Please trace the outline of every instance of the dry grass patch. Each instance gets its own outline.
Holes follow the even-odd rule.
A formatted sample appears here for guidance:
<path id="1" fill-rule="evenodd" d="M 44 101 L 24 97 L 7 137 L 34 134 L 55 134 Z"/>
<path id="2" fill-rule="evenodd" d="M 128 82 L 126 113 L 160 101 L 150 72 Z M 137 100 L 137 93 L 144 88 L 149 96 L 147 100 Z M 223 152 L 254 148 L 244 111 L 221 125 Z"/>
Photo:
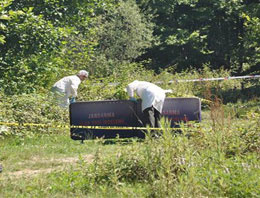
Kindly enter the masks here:
<path id="1" fill-rule="evenodd" d="M 3 171 L 2 176 L 2 180 L 3 179 L 7 177 L 13 178 L 30 177 L 35 176 L 41 174 L 46 174 L 59 170 L 59 171 L 64 170 L 69 166 L 71 166 L 75 164 L 80 161 L 82 161 L 85 163 L 90 163 L 94 160 L 94 156 L 89 154 L 84 156 L 80 159 L 77 157 L 56 158 L 42 158 L 34 157 L 30 160 L 19 162 L 18 164 L 23 167 L 27 166 L 28 167 L 37 167 L 38 164 L 45 164 L 45 168 L 31 169 L 33 168 L 25 168 L 22 170 L 15 171 L 9 172 Z"/>

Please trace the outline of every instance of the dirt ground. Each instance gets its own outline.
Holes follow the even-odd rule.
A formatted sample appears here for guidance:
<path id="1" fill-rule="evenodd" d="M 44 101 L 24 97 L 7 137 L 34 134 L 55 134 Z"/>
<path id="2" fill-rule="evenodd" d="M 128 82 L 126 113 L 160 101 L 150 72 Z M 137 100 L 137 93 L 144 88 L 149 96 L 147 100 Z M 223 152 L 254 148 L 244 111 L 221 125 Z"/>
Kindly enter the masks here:
<path id="1" fill-rule="evenodd" d="M 25 169 L 17 171 L 11 172 L 7 172 L 4 170 L 5 168 L 3 167 L 3 172 L 1 173 L 3 177 L 15 178 L 26 177 L 30 177 L 35 176 L 41 174 L 46 174 L 54 171 L 58 171 L 66 169 L 66 167 L 71 166 L 74 164 L 75 164 L 80 161 L 82 161 L 85 163 L 90 163 L 93 161 L 94 157 L 93 155 L 86 155 L 81 158 L 80 160 L 78 157 L 72 157 L 53 159 L 40 159 L 35 157 L 30 160 L 30 165 L 38 164 L 42 164 L 46 163 L 50 164 L 50 167 L 46 168 L 36 169 Z M 28 165 L 28 161 L 24 162 L 20 162 L 19 165 L 23 166 L 23 164 L 27 163 Z"/>

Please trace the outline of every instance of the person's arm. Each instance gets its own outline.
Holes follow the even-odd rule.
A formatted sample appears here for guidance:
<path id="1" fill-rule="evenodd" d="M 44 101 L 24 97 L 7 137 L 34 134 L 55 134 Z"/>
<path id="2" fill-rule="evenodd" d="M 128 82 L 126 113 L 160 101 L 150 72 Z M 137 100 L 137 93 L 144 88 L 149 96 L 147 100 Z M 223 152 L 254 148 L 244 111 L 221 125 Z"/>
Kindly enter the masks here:
<path id="1" fill-rule="evenodd" d="M 130 98 L 129 99 L 134 102 L 136 102 L 137 101 L 135 97 L 134 98 L 134 93 L 136 89 L 136 84 L 135 83 L 131 83 L 126 87 L 127 91 L 127 92 Z"/>
<path id="2" fill-rule="evenodd" d="M 81 82 L 80 79 L 71 79 L 71 96 L 75 98 L 77 95 L 77 90 L 80 83 Z"/>
<path id="3" fill-rule="evenodd" d="M 132 98 L 134 97 L 134 93 L 135 89 L 136 89 L 134 84 L 133 83 L 129 83 L 131 84 L 128 84 L 126 88 L 127 90 L 128 95 L 131 99 Z"/>

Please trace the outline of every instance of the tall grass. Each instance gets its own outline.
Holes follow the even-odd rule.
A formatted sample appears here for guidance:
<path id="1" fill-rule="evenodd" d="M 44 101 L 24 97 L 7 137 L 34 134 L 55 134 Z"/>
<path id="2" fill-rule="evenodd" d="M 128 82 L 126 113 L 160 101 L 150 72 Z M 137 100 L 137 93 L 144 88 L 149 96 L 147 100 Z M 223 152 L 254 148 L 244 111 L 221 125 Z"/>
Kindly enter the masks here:
<path id="1" fill-rule="evenodd" d="M 102 156 L 97 152 L 93 164 L 81 164 L 81 168 L 79 172 L 64 173 L 60 173 L 58 177 L 53 177 L 54 183 L 66 178 L 70 178 L 70 180 L 62 184 L 68 187 L 73 183 L 74 187 L 71 190 L 79 189 L 87 195 L 93 194 L 103 196 L 106 194 L 117 197 L 126 197 L 130 194 L 136 197 L 140 194 L 143 197 L 259 197 L 260 193 L 260 165 L 259 161 L 260 155 L 260 112 L 249 112 L 245 119 L 237 120 L 234 118 L 226 119 L 220 117 L 225 115 L 219 112 L 219 103 L 215 103 L 210 112 L 214 126 L 208 122 L 193 125 L 192 128 L 184 129 L 181 134 L 169 129 L 166 121 L 163 125 L 163 129 L 160 138 L 152 138 L 149 132 L 144 142 L 134 141 L 123 147 L 113 155 L 107 156 Z M 142 185 L 142 192 L 137 186 Z"/>
<path id="2" fill-rule="evenodd" d="M 167 84 L 168 80 L 177 79 L 188 79 L 202 77 L 208 77 L 229 76 L 228 71 L 209 71 L 206 66 L 202 71 L 193 71 L 187 74 L 174 74 L 170 71 L 164 72 L 157 76 L 149 73 L 145 77 L 145 71 L 131 75 L 123 67 L 121 72 L 130 78 L 120 78 L 121 84 L 113 87 L 107 86 L 109 79 L 103 85 L 91 86 L 92 81 L 83 84 L 80 91 L 79 100 L 123 99 L 125 96 L 122 90 L 129 81 L 136 78 L 153 82 L 163 80 L 162 88 L 171 88 L 175 91 L 170 97 L 177 97 L 198 96 L 203 98 L 203 117 L 201 123 L 190 123 L 189 127 L 182 125 L 182 133 L 173 129 L 169 129 L 169 124 L 164 121 L 160 137 L 155 139 L 148 133 L 146 138 L 142 141 L 133 139 L 126 144 L 117 146 L 115 150 L 109 154 L 103 155 L 102 149 L 106 149 L 105 144 L 95 151 L 94 161 L 90 164 L 83 161 L 79 163 L 77 167 L 67 171 L 56 171 L 46 175 L 44 181 L 38 178 L 29 181 L 29 191 L 25 190 L 30 197 L 30 187 L 33 188 L 33 193 L 46 196 L 64 195 L 71 196 L 75 195 L 93 197 L 260 197 L 260 112 L 258 94 L 257 90 L 246 98 L 247 91 L 243 96 L 236 90 L 242 87 L 243 81 L 231 81 L 183 84 Z M 47 95 L 29 95 L 24 95 L 9 97 L 1 95 L 0 104 L 1 109 L 0 116 L 5 121 L 21 122 L 62 123 L 68 123 L 68 114 L 52 104 Z M 0 137 L 15 136 L 27 138 L 37 134 L 59 132 L 54 129 L 46 130 L 42 128 L 26 128 L 22 127 L 14 128 L 9 127 L 5 132 L 0 132 Z M 258 88 L 259 84 L 248 83 L 243 86 Z M 248 100 L 237 100 L 242 96 Z M 40 182 L 40 187 L 34 184 Z M 113 81 L 119 79 L 114 77 Z M 115 143 L 120 142 L 115 139 Z"/>

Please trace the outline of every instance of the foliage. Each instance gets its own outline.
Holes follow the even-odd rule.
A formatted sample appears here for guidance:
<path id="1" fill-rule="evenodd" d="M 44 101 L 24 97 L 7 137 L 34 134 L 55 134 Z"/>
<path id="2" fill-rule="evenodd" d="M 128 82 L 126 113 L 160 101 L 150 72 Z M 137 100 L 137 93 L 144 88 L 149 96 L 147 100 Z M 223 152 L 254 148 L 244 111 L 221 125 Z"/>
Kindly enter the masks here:
<path id="1" fill-rule="evenodd" d="M 70 3 L 66 1 L 43 1 L 37 2 L 28 0 L 23 2 L 17 1 L 5 1 L 4 8 L 1 7 L 1 26 L 3 30 L 0 55 L 1 59 L 0 66 L 1 87 L 7 94 L 24 93 L 29 93 L 33 92 L 37 89 L 48 86 L 55 80 L 56 75 L 67 73 L 69 68 L 71 70 L 82 68 L 89 59 L 95 45 L 95 30 L 92 26 L 95 20 L 95 14 L 101 13 L 105 10 L 110 8 L 114 1 L 103 0 L 104 5 L 94 0 L 83 3 L 79 1 Z"/>
<path id="2" fill-rule="evenodd" d="M 228 79 L 232 72 L 223 68 L 215 70 L 210 69 L 211 66 L 205 63 L 202 68 L 198 70 L 194 69 L 190 69 L 176 74 L 175 67 L 171 67 L 166 70 L 161 71 L 161 73 L 154 78 L 153 82 L 161 82 L 160 86 L 166 89 L 172 89 L 173 93 L 168 95 L 168 97 L 197 97 L 202 98 L 202 103 L 206 102 L 206 100 L 214 100 L 215 95 L 225 103 L 231 102 L 233 103 L 239 101 L 237 100 L 247 101 L 254 98 L 259 96 L 260 92 L 258 91 L 259 83 L 259 79 L 249 80 L 249 81 L 241 79 L 231 80 Z M 221 77 L 226 77 L 228 80 L 212 81 L 204 81 L 188 82 L 184 82 L 181 80 L 203 79 L 214 78 L 218 78 Z M 177 81 L 180 80 L 180 82 Z"/>
<path id="3" fill-rule="evenodd" d="M 214 101 L 217 96 L 224 104 L 231 103 L 252 101 L 256 99 L 260 96 L 259 87 L 259 79 L 254 79 L 246 80 L 240 79 L 232 80 L 228 80 L 231 72 L 222 68 L 218 70 L 211 70 L 209 65 L 204 65 L 203 69 L 199 70 L 192 69 L 179 73 L 175 73 L 174 67 L 163 71 L 158 75 L 150 70 L 145 69 L 143 65 L 132 63 L 125 63 L 115 70 L 114 73 L 106 78 L 101 78 L 97 79 L 93 78 L 82 83 L 79 89 L 79 93 L 78 100 L 80 101 L 116 99 L 128 99 L 125 89 L 127 84 L 135 80 L 142 80 L 154 83 L 165 89 L 172 89 L 173 93 L 167 95 L 167 97 L 199 97 L 202 101 L 203 107 L 208 106 L 209 101 Z M 206 78 L 214 78 L 223 77 L 227 77 L 227 80 L 211 81 L 185 82 L 177 82 L 177 80 L 186 80 Z"/>
<path id="4" fill-rule="evenodd" d="M 5 12 L 5 8 L 9 6 L 10 5 L 12 0 L 4 0 L 6 1 L 1 1 L 0 4 L 1 5 L 0 8 L 0 32 L 1 30 L 0 39 L 0 45 L 5 43 L 5 35 L 2 34 L 2 30 L 3 32 L 6 28 L 6 27 L 2 22 L 2 21 L 7 20 L 11 19 L 10 18 L 10 16 Z"/>
<path id="5" fill-rule="evenodd" d="M 68 124 L 68 110 L 58 107 L 48 90 L 56 80 L 66 75 L 75 73 L 79 69 L 86 69 L 90 71 L 90 78 L 80 85 L 78 101 L 129 99 L 124 89 L 126 85 L 136 79 L 157 83 L 163 88 L 175 91 L 167 97 L 201 97 L 203 106 L 203 122 L 198 124 L 190 123 L 189 128 L 183 125 L 183 133 L 175 133 L 175 129 L 168 129 L 167 120 L 163 125 L 162 135 L 158 139 L 151 138 L 150 134 L 142 141 L 132 140 L 124 144 L 106 145 L 104 139 L 98 146 L 88 142 L 88 148 L 81 146 L 76 142 L 65 140 L 64 133 L 60 129 L 48 127 L 18 126 L 0 126 L 0 147 L 9 148 L 8 153 L 2 152 L 0 162 L 5 162 L 10 156 L 17 159 L 11 170 L 16 170 L 22 167 L 26 169 L 28 164 L 20 162 L 21 159 L 31 159 L 34 151 L 41 157 L 41 153 L 51 154 L 54 150 L 60 154 L 95 152 L 94 162 L 90 164 L 83 161 L 73 169 L 60 171 L 56 170 L 30 179 L 20 178 L 13 180 L 9 178 L 1 177 L 0 188 L 0 197 L 17 196 L 75 197 L 79 196 L 104 197 L 259 197 L 260 181 L 259 162 L 260 144 L 259 79 L 180 83 L 175 80 L 217 77 L 227 77 L 233 74 L 244 74 L 257 73 L 259 69 L 259 3 L 255 0 L 247 1 L 235 0 L 178 0 L 174 1 L 162 0 L 151 1 L 147 0 L 132 1 L 100 0 L 77 1 L 55 0 L 1 0 L 0 5 L 0 121 L 21 123 Z M 49 166 L 54 164 L 50 159 Z M 38 165 L 30 165 L 35 169 Z"/>
<path id="6" fill-rule="evenodd" d="M 127 84 L 136 79 L 149 81 L 153 81 L 154 77 L 154 72 L 147 70 L 140 64 L 130 63 L 125 62 L 119 67 L 114 69 L 113 73 L 109 76 L 105 78 L 95 79 L 95 78 L 88 81 L 81 86 L 79 90 L 79 100 L 84 101 L 98 100 L 117 99 L 129 99 L 125 90 Z"/>
<path id="7" fill-rule="evenodd" d="M 211 127 L 210 122 L 204 122 L 191 128 L 184 130 L 182 134 L 175 134 L 174 131 L 168 129 L 167 123 L 165 123 L 162 135 L 159 139 L 151 138 L 149 134 L 143 142 L 133 140 L 125 145 L 120 145 L 123 149 L 116 149 L 115 153 L 106 156 L 102 155 L 102 149 L 97 149 L 93 163 L 89 164 L 82 161 L 77 170 L 66 172 L 52 173 L 48 179 L 51 180 L 49 187 L 51 188 L 53 193 L 61 191 L 72 192 L 81 192 L 88 196 L 94 194 L 105 198 L 108 194 L 114 197 L 119 197 L 126 196 L 130 191 L 133 196 L 140 194 L 138 190 L 131 190 L 142 184 L 144 190 L 141 194 L 145 197 L 200 197 L 204 196 L 209 197 L 258 197 L 260 193 L 259 188 L 260 183 L 259 176 L 259 147 L 260 143 L 259 134 L 259 110 L 248 112 L 245 119 L 239 120 L 235 118 L 226 119 L 223 124 L 218 124 L 215 129 Z"/>
<path id="8" fill-rule="evenodd" d="M 194 70 L 173 75 L 171 70 L 163 71 L 159 76 L 145 69 L 138 64 L 126 64 L 116 70 L 110 77 L 102 79 L 102 84 L 96 79 L 90 79 L 80 85 L 78 101 L 113 99 L 126 99 L 123 90 L 126 84 L 135 79 L 145 80 L 154 82 L 161 81 L 162 88 L 171 88 L 176 91 L 170 96 L 202 96 L 208 101 L 207 108 L 203 108 L 201 123 L 190 123 L 189 127 L 181 125 L 183 133 L 178 133 L 173 129 L 169 129 L 167 121 L 162 120 L 163 124 L 162 135 L 156 139 L 152 138 L 149 133 L 144 141 L 133 139 L 123 142 L 118 139 L 113 140 L 114 144 L 108 145 L 105 140 L 94 140 L 80 144 L 72 140 L 68 141 L 69 136 L 64 136 L 60 129 L 38 127 L 10 126 L 0 126 L 0 147 L 8 145 L 9 151 L 4 150 L 0 158 L 1 163 L 5 164 L 11 158 L 17 158 L 10 172 L 22 169 L 28 169 L 29 164 L 33 170 L 43 166 L 43 162 L 33 165 L 28 162 L 36 155 L 51 157 L 44 161 L 49 164 L 45 166 L 56 166 L 51 154 L 54 152 L 65 155 L 70 155 L 77 152 L 79 156 L 79 164 L 71 164 L 71 168 L 64 170 L 55 170 L 28 179 L 21 177 L 14 180 L 6 177 L 1 177 L 0 187 L 0 196 L 6 196 L 17 193 L 30 197 L 36 195 L 52 197 L 67 196 L 118 197 L 136 196 L 147 197 L 258 197 L 260 193 L 259 167 L 260 139 L 260 118 L 259 99 L 247 97 L 248 101 L 241 100 L 235 104 L 229 102 L 226 106 L 219 96 L 224 92 L 229 92 L 231 96 L 227 100 L 235 100 L 237 96 L 232 96 L 231 91 L 242 88 L 242 81 L 216 81 L 208 83 L 182 83 L 168 84 L 168 80 L 209 77 L 228 76 L 230 72 L 223 69 L 212 72 L 206 65 L 200 72 Z M 61 109 L 53 102 L 51 94 L 24 94 L 8 96 L 0 91 L 0 115 L 1 121 L 22 123 L 27 122 L 49 124 L 68 124 L 68 110 Z M 94 153 L 92 164 L 82 159 L 82 155 L 88 152 Z M 249 87 L 254 85 L 249 81 L 245 81 L 243 86 Z M 115 86 L 108 86 L 117 82 L 121 82 Z M 16 153 L 19 148 L 20 156 Z M 255 84 L 259 86 L 259 81 Z"/>
<path id="9" fill-rule="evenodd" d="M 257 68 L 259 64 L 259 58 L 260 60 L 259 53 L 260 48 L 259 45 L 260 39 L 259 35 L 260 29 L 260 18 L 258 17 L 251 17 L 243 13 L 242 16 L 244 18 L 245 22 L 245 38 L 244 45 L 247 50 L 245 53 L 246 53 L 246 56 L 247 62 L 243 64 L 243 72 L 244 74 L 249 72 L 258 71 L 260 70 Z"/>
<path id="10" fill-rule="evenodd" d="M 0 117 L 2 122 L 15 123 L 24 123 L 47 124 L 51 124 L 56 125 L 60 124 L 63 125 L 68 122 L 68 110 L 61 109 L 60 107 L 55 104 L 55 101 L 52 95 L 28 94 L 21 95 L 14 95 L 10 97 L 1 94 L 0 105 L 1 110 Z M 25 137 L 34 137 L 34 135 L 41 134 L 56 133 L 60 129 L 42 127 L 24 126 L 8 126 L 1 130 L 0 131 L 0 138 L 3 138 L 9 136 L 24 138 Z"/>
<path id="11" fill-rule="evenodd" d="M 145 49 L 151 46 L 151 42 L 153 38 L 152 34 L 153 26 L 149 21 L 148 16 L 144 16 L 133 0 L 129 0 L 127 1 L 119 1 L 118 5 L 104 14 L 100 20 L 98 35 L 99 39 L 93 64 L 96 65 L 94 74 L 96 72 L 99 76 L 102 75 L 110 74 L 125 61 L 132 61 L 143 53 Z"/>
<path id="12" fill-rule="evenodd" d="M 22 2 L 14 0 L 15 1 L 6 1 L 1 11 L 1 25 L 3 32 L 1 39 L 0 66 L 1 88 L 7 94 L 31 93 L 44 87 L 48 87 L 58 78 L 79 69 L 86 69 L 90 71 L 91 75 L 99 77 L 111 75 L 116 70 L 142 54 L 145 48 L 149 47 L 152 39 L 152 25 L 149 21 L 148 17 L 144 16 L 133 1 L 123 1 L 103 0 L 101 1 L 93 0 L 85 2 L 79 1 L 58 1 L 54 0 L 46 1 L 32 1 L 28 0 Z"/>
<path id="13" fill-rule="evenodd" d="M 1 61 L 0 65 L 1 89 L 5 90 L 8 94 L 30 92 L 34 89 L 44 86 L 48 81 L 48 75 L 56 71 L 57 67 L 53 65 L 50 61 L 58 49 L 56 45 L 62 34 L 62 32 L 54 28 L 52 24 L 47 21 L 45 21 L 41 15 L 35 16 L 31 9 L 23 9 L 25 10 L 15 12 L 9 11 L 10 15 L 10 19 L 6 23 L 6 28 L 5 32 L 6 38 L 6 43 L 1 48 Z"/>
<path id="14" fill-rule="evenodd" d="M 259 63 L 259 19 L 258 15 L 259 9 L 255 1 L 214 1 L 196 0 L 188 1 L 180 0 L 171 2 L 162 0 L 156 2 L 143 0 L 138 2 L 139 8 L 133 0 L 123 1 L 110 0 L 72 1 L 59 1 L 53 0 L 31 1 L 1 0 L 0 21 L 1 34 L 0 39 L 1 46 L 0 59 L 0 78 L 1 88 L 6 94 L 30 93 L 45 87 L 50 87 L 53 82 L 59 78 L 80 69 L 87 69 L 93 77 L 106 77 L 112 75 L 126 65 L 138 61 L 147 68 L 151 68 L 158 72 L 173 67 L 179 72 L 202 69 L 206 64 L 211 69 L 217 69 L 221 67 L 230 72 L 230 75 L 237 73 L 242 74 L 257 73 Z"/>
<path id="15" fill-rule="evenodd" d="M 155 75 L 152 71 L 146 70 L 141 64 L 126 63 L 115 70 L 113 74 L 106 78 L 99 79 L 91 78 L 80 84 L 79 88 L 77 101 L 113 100 L 127 100 L 128 96 L 125 90 L 126 85 L 136 79 L 148 81 L 159 84 L 159 86 L 165 89 L 172 89 L 174 93 L 166 95 L 169 97 L 199 97 L 202 101 L 203 108 L 208 109 L 215 107 L 210 104 L 220 103 L 217 105 L 227 104 L 226 108 L 226 112 L 236 117 L 242 116 L 246 115 L 247 110 L 244 108 L 249 108 L 255 104 L 259 103 L 257 98 L 260 94 L 259 89 L 259 80 L 244 81 L 240 80 L 235 80 L 215 81 L 209 82 L 205 81 L 199 82 L 188 82 L 175 83 L 179 79 L 191 79 L 209 77 L 229 76 L 230 72 L 222 69 L 222 70 L 211 71 L 206 64 L 202 71 L 191 70 L 187 72 L 179 73 L 173 75 L 171 70 L 164 71 L 159 75 Z M 1 92 L 1 121 L 24 123 L 22 122 L 43 123 L 65 123 L 67 120 L 68 112 L 56 106 L 49 90 L 41 89 L 38 94 L 25 94 L 8 96 Z M 35 129 L 33 128 L 29 129 L 25 127 L 16 128 L 10 127 L 7 132 L 15 135 L 19 134 L 23 136 L 26 131 L 34 131 L 44 132 L 44 128 Z M 49 71 L 52 76 L 56 75 Z M 56 131 L 51 128 L 50 131 Z M 236 101 L 236 105 L 232 104 Z M 212 116 L 212 120 L 216 119 Z M 26 86 L 21 83 L 21 86 Z"/>
<path id="16" fill-rule="evenodd" d="M 164 68 L 175 65 L 178 72 L 185 70 L 190 67 L 199 68 L 206 63 L 210 63 L 213 69 L 223 66 L 228 70 L 232 69 L 232 74 L 238 74 L 252 72 L 258 72 L 257 66 L 259 62 L 258 52 L 259 48 L 259 34 L 256 36 L 255 32 L 259 29 L 259 6 L 257 1 L 245 1 L 235 0 L 231 1 L 219 0 L 210 1 L 204 0 L 180 0 L 174 1 L 162 0 L 154 1 L 142 0 L 137 1 L 142 8 L 155 15 L 154 21 L 155 25 L 155 35 L 160 38 L 160 42 L 156 42 L 142 58 L 145 59 L 149 58 L 153 61 L 148 66 L 153 69 Z"/>

